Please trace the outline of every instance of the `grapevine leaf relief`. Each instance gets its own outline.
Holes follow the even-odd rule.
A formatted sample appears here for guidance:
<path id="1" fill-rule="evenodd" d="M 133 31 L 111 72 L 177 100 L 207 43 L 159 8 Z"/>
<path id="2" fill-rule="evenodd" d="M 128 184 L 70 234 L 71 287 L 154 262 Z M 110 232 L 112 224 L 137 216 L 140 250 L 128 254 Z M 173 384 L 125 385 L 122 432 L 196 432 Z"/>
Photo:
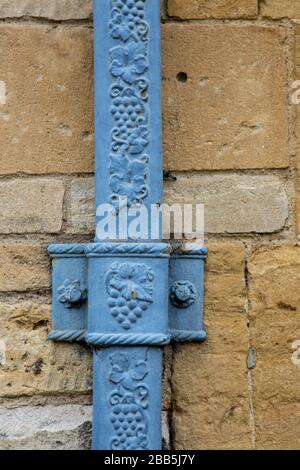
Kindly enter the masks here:
<path id="1" fill-rule="evenodd" d="M 110 169 L 112 173 L 110 184 L 112 190 L 117 194 L 126 195 L 129 201 L 134 202 L 138 202 L 141 197 L 147 194 L 147 189 L 145 182 L 147 167 L 145 163 L 136 160 L 130 161 L 121 155 L 112 155 Z"/>
<path id="2" fill-rule="evenodd" d="M 111 55 L 111 74 L 116 78 L 121 77 L 123 81 L 131 85 L 137 80 L 138 76 L 144 73 L 148 67 L 147 62 L 145 56 L 146 52 L 146 48 L 145 44 L 141 44 L 132 42 L 125 47 L 120 46 L 115 48 L 111 49 L 110 53 Z"/>
<path id="3" fill-rule="evenodd" d="M 147 435 L 148 431 L 148 416 L 146 411 L 149 405 L 148 397 L 149 393 L 148 387 L 143 381 L 148 374 L 147 365 L 147 357 L 141 357 L 131 356 L 126 353 L 115 353 L 110 356 L 110 373 L 109 377 L 110 383 L 116 386 L 109 396 L 109 402 L 111 409 L 110 420 L 114 428 L 114 433 L 111 444 L 112 450 L 145 450 L 149 449 L 149 444 Z"/>
<path id="4" fill-rule="evenodd" d="M 118 206 L 119 197 L 126 197 L 129 208 L 135 204 L 141 204 L 148 194 L 148 166 L 149 158 L 145 153 L 146 149 L 149 144 L 149 115 L 148 96 L 149 82 L 146 74 L 149 69 L 148 46 L 149 27 L 145 20 L 145 0 L 111 0 L 111 19 L 109 25 L 112 39 L 117 43 L 110 50 L 110 71 L 113 83 L 110 90 L 111 104 L 110 110 L 114 124 L 111 132 L 110 177 L 109 183 L 111 192 L 110 200 L 113 205 Z"/>
<path id="5" fill-rule="evenodd" d="M 111 266 L 106 278 L 106 288 L 109 296 L 108 300 L 108 304 L 111 314 L 122 327 L 124 330 L 129 330 L 138 320 L 148 308 L 149 304 L 153 302 L 153 286 L 154 274 L 151 268 L 145 265 L 139 265 L 126 263 L 122 264 L 117 263 Z"/>

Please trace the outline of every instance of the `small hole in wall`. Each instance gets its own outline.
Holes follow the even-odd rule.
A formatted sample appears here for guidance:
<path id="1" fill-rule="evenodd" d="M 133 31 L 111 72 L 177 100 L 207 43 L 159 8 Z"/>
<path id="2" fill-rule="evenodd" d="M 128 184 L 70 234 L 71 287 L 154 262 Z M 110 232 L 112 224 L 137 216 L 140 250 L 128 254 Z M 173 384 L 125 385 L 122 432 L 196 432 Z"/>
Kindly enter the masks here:
<path id="1" fill-rule="evenodd" d="M 177 81 L 181 82 L 182 83 L 186 83 L 188 79 L 187 73 L 183 72 L 179 72 L 177 75 Z"/>

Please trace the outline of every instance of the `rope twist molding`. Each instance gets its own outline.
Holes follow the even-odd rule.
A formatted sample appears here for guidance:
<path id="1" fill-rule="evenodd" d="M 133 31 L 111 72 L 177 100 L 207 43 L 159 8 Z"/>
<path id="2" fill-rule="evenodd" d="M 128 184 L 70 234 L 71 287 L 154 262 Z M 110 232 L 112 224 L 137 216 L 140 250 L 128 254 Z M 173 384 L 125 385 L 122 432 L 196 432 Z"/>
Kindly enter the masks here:
<path id="1" fill-rule="evenodd" d="M 173 245 L 173 246 L 167 243 L 110 243 L 102 242 L 104 243 L 80 244 L 53 244 L 48 246 L 48 253 L 52 256 L 85 255 L 85 256 L 100 255 L 118 255 L 127 254 L 132 255 L 136 254 L 147 255 L 165 256 L 172 255 L 195 256 L 206 257 L 208 251 L 206 247 L 198 245 L 194 243 L 187 244 Z"/>
<path id="2" fill-rule="evenodd" d="M 130 345 L 142 346 L 143 345 L 148 346 L 146 345 L 161 346 L 166 345 L 170 343 L 170 336 L 162 334 L 98 334 L 88 334 L 86 340 L 88 344 L 95 346 L 99 346 Z"/>
<path id="3" fill-rule="evenodd" d="M 57 256 L 78 255 L 84 255 L 86 246 L 85 244 L 53 244 L 48 246 L 48 253 L 52 256 Z"/>
<path id="4" fill-rule="evenodd" d="M 171 334 L 172 342 L 200 342 L 204 341 L 207 337 L 207 333 L 203 330 L 198 331 L 186 330 L 171 330 Z"/>
<path id="5" fill-rule="evenodd" d="M 107 254 L 111 255 L 118 254 L 116 255 L 129 254 L 154 255 L 158 256 L 169 255 L 170 253 L 170 245 L 166 243 L 121 243 L 123 244 L 115 243 L 100 243 L 98 244 L 90 244 L 86 245 L 85 252 L 87 256 L 96 255 L 103 255 Z"/>
<path id="6" fill-rule="evenodd" d="M 68 342 L 79 341 L 84 341 L 86 337 L 87 331 L 88 330 L 69 330 L 63 331 L 57 330 L 53 330 L 49 333 L 48 337 L 50 340 L 57 341 L 64 341 Z"/>

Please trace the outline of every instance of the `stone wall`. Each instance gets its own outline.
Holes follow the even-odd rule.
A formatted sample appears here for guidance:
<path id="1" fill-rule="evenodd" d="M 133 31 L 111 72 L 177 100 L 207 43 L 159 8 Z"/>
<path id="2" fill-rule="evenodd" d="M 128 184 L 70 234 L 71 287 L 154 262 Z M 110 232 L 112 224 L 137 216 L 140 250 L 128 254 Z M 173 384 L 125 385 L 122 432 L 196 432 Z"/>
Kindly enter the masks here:
<path id="1" fill-rule="evenodd" d="M 300 79 L 300 0 L 164 0 L 162 4 L 165 166 L 177 175 L 178 181 L 165 184 L 166 201 L 205 203 L 207 240 L 209 251 L 206 281 L 206 323 L 209 339 L 201 345 L 183 345 L 167 349 L 164 387 L 165 439 L 171 436 L 170 446 L 175 449 L 296 449 L 300 447 L 300 366 L 292 359 L 294 342 L 300 339 L 300 202 L 299 105 L 293 104 L 293 82 Z M 90 447 L 91 357 L 89 349 L 80 345 L 55 344 L 47 340 L 51 310 L 50 264 L 45 247 L 52 242 L 85 242 L 93 239 L 93 44 L 92 2 L 88 0 L 0 0 L 0 80 L 7 92 L 0 105 L 0 339 L 6 345 L 6 358 L 0 357 L 0 449 L 84 449 Z"/>

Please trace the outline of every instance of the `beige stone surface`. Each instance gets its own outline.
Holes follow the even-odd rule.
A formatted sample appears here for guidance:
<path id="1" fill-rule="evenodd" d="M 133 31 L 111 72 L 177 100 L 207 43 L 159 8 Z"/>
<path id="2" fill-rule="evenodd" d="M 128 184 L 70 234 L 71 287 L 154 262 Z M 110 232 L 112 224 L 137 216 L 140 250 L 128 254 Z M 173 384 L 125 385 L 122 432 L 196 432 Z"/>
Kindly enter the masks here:
<path id="1" fill-rule="evenodd" d="M 270 233 L 283 229 L 289 214 L 288 200 L 284 181 L 274 175 L 257 175 L 219 174 L 193 174 L 177 173 L 177 182 L 164 182 L 165 202 L 169 204 L 177 203 L 182 204 L 205 204 L 205 233 Z M 70 232 L 75 233 L 91 233 L 94 229 L 94 215 L 95 211 L 94 196 L 94 178 L 75 178 L 71 186 L 71 219 Z"/>
<path id="2" fill-rule="evenodd" d="M 0 209 L 0 233 L 6 234 L 21 233 L 51 233 L 59 232 L 62 226 L 63 208 L 63 203 L 65 191 L 64 183 L 62 181 L 48 178 L 44 179 L 29 179 L 14 179 L 7 181 L 0 181 L 0 198 L 1 202 Z"/>
<path id="3" fill-rule="evenodd" d="M 181 174 L 177 174 L 177 182 L 165 182 L 165 199 L 169 204 L 174 203 L 204 204 L 205 216 L 205 232 L 218 234 L 227 233 L 271 233 L 283 229 L 289 214 L 288 199 L 284 182 L 274 175 L 265 175 L 215 174 Z"/>
<path id="4" fill-rule="evenodd" d="M 296 163 L 295 184 L 295 191 L 296 221 L 296 227 L 297 235 L 300 235 L 300 96 L 299 92 L 300 86 L 300 25 L 295 25 L 295 36 L 294 59 L 294 77 L 296 89 L 291 90 L 292 97 L 295 101 L 296 121 L 296 129 L 297 147 L 295 163 Z"/>
<path id="5" fill-rule="evenodd" d="M 300 19 L 300 0 L 264 0 L 260 2 L 260 9 L 262 16 L 264 16 L 273 19 L 289 18 L 294 19 Z"/>
<path id="6" fill-rule="evenodd" d="M 170 16 L 178 17 L 182 19 L 206 19 L 210 18 L 217 19 L 221 19 L 254 18 L 258 13 L 258 0 L 167 0 L 168 12 Z"/>
<path id="7" fill-rule="evenodd" d="M 76 233 L 84 232 L 85 233 L 93 232 L 95 229 L 95 182 L 94 177 L 88 177 L 86 178 L 77 178 L 72 180 L 71 187 L 71 201 L 70 218 L 71 224 L 70 231 Z"/>
<path id="8" fill-rule="evenodd" d="M 77 344 L 57 343 L 48 340 L 47 336 L 49 329 L 51 306 L 26 302 L 21 304 L 14 305 L 0 304 L 0 338 L 5 347 L 5 353 L 6 359 L 0 370 L 0 397 L 10 397 L 24 395 L 29 396 L 38 394 L 69 393 L 81 393 L 90 390 L 90 378 L 91 356 L 88 348 Z"/>
<path id="9" fill-rule="evenodd" d="M 92 411 L 90 406 L 73 404 L 64 404 L 66 405 L 26 406 L 18 408 L 0 406 L 0 450 L 19 450 L 23 449 L 48 450 L 89 450 L 90 446 L 91 431 Z"/>
<path id="10" fill-rule="evenodd" d="M 50 259 L 45 248 L 33 245 L 15 244 L 0 244 L 0 292 L 8 292 L 12 291 L 21 292 L 29 290 L 35 290 L 49 288 L 51 284 L 50 265 Z"/>
<path id="11" fill-rule="evenodd" d="M 0 406 L 0 450 L 90 450 L 92 437 L 92 407 L 88 405 L 75 404 L 24 406 L 18 408 L 11 402 L 6 401 L 6 406 Z M 170 439 L 167 413 L 162 412 L 162 433 L 164 449 L 170 449 Z M 82 401 L 82 397 L 76 398 Z"/>
<path id="12" fill-rule="evenodd" d="M 299 292 L 300 272 L 300 246 L 289 245 L 275 248 L 262 248 L 253 253 L 248 263 L 250 296 L 250 330 L 252 344 L 256 351 L 256 366 L 253 370 L 253 400 L 256 435 L 256 445 L 258 449 L 298 449 L 300 444 L 300 426 L 299 422 L 300 410 L 300 394 L 299 390 L 300 366 L 292 362 L 293 344 L 296 340 L 300 340 L 300 296 Z"/>
<path id="13" fill-rule="evenodd" d="M 0 18 L 16 18 L 24 16 L 40 17 L 55 20 L 80 19 L 85 19 L 91 17 L 92 13 L 92 0 L 0 0 Z"/>
<path id="14" fill-rule="evenodd" d="M 206 273 L 205 323 L 208 331 L 208 340 L 201 345 L 181 345 L 175 347 L 173 367 L 174 444 L 176 449 L 247 449 L 251 447 L 246 362 L 248 346 L 247 321 L 245 311 L 246 295 L 244 271 L 245 267 L 245 250 L 242 244 L 236 243 L 209 244 L 209 254 Z"/>
<path id="15" fill-rule="evenodd" d="M 190 24 L 170 23 L 163 26 L 164 98 L 164 136 L 165 166 L 177 170 L 243 169 L 250 168 L 282 168 L 288 166 L 288 94 L 287 67 L 283 46 L 287 37 L 284 27 L 247 24 Z M 186 82 L 182 80 L 182 72 L 188 76 Z"/>
<path id="16" fill-rule="evenodd" d="M 248 267 L 250 275 L 250 290 L 252 325 L 257 350 L 274 354 L 289 354 L 292 342 L 296 339 L 298 334 L 300 340 L 300 291 L 296 287 L 300 279 L 300 247 L 291 245 L 286 246 L 266 249 L 260 249 L 254 252 L 248 263 Z M 268 324 L 268 328 L 264 327 Z"/>
<path id="17" fill-rule="evenodd" d="M 10 18 L 33 17 L 59 21 L 64 20 L 84 20 L 92 18 L 93 8 L 93 0 L 0 0 L 0 18 Z M 162 16 L 166 17 L 165 6 L 165 0 L 161 0 L 161 6 Z"/>
<path id="18" fill-rule="evenodd" d="M 26 23 L 5 25 L 3 22 L 0 27 L 1 60 L 0 71 L 1 89 L 6 91 L 2 98 L 0 106 L 0 174 L 11 174 L 19 172 L 36 174 L 58 172 L 65 173 L 90 172 L 93 166 L 93 96 L 92 71 L 93 67 L 92 50 L 92 33 L 87 27 L 39 25 Z"/>

